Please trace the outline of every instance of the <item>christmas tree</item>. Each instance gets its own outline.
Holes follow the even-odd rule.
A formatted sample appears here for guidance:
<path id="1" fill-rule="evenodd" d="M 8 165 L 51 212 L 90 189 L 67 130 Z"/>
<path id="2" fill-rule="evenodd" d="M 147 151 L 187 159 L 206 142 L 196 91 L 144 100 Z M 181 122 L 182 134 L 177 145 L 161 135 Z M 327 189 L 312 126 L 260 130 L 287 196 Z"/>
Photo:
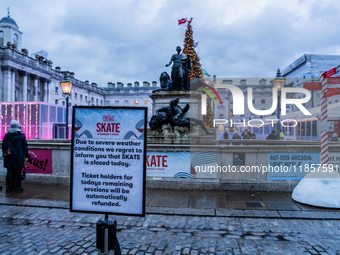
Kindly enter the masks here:
<path id="1" fill-rule="evenodd" d="M 203 115 L 203 122 L 206 128 L 213 128 L 213 120 L 214 120 L 213 116 L 213 112 L 212 112 L 210 103 L 207 103 L 207 114 L 205 115 Z"/>
<path id="2" fill-rule="evenodd" d="M 191 62 L 191 70 L 189 74 L 189 79 L 198 78 L 204 79 L 203 78 L 202 70 L 200 64 L 199 59 L 194 49 L 194 45 L 193 34 L 191 23 L 192 19 L 188 21 L 187 29 L 185 34 L 184 45 L 183 54 L 184 54 L 188 56 L 189 55 Z"/>

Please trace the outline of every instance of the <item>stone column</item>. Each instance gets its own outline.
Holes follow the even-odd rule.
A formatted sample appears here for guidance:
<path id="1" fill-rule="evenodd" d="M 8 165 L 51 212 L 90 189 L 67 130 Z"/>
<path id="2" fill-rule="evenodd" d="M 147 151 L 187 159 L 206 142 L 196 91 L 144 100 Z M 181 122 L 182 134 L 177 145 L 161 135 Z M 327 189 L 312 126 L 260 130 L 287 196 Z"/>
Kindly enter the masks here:
<path id="1" fill-rule="evenodd" d="M 44 80 L 44 89 L 43 102 L 49 103 L 48 102 L 48 92 L 47 94 L 48 90 L 48 81 L 46 80 Z"/>
<path id="2" fill-rule="evenodd" d="M 28 91 L 27 93 L 28 81 L 27 74 L 26 71 L 23 75 L 23 102 L 27 102 L 27 95 Z"/>
<path id="3" fill-rule="evenodd" d="M 15 75 L 16 75 L 14 70 L 12 71 L 11 80 L 11 102 L 15 102 L 15 92 L 16 88 L 15 83 Z"/>
<path id="4" fill-rule="evenodd" d="M 37 102 L 38 100 L 38 78 L 39 77 L 35 76 L 34 81 L 34 93 L 35 91 L 34 96 L 34 102 Z"/>
<path id="5" fill-rule="evenodd" d="M 9 68 L 5 71 L 4 84 L 4 93 L 3 98 L 5 102 L 11 102 L 11 82 L 12 78 L 11 69 Z"/>

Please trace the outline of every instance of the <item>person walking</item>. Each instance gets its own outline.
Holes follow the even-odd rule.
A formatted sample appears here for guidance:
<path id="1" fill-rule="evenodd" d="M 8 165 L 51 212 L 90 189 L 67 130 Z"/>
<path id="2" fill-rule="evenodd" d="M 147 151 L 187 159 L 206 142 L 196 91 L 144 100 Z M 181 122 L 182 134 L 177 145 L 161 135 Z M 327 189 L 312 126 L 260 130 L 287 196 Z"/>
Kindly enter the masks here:
<path id="1" fill-rule="evenodd" d="M 26 138 L 24 133 L 22 133 L 19 121 L 14 120 L 9 123 L 11 127 L 8 131 L 4 137 L 2 145 L 2 149 L 4 156 L 4 167 L 7 168 L 6 183 L 6 192 L 8 192 L 15 188 L 19 192 L 23 191 L 21 184 L 22 179 L 21 174 L 22 169 L 25 167 L 25 161 L 28 161 L 28 147 Z M 10 149 L 10 152 L 7 150 Z"/>

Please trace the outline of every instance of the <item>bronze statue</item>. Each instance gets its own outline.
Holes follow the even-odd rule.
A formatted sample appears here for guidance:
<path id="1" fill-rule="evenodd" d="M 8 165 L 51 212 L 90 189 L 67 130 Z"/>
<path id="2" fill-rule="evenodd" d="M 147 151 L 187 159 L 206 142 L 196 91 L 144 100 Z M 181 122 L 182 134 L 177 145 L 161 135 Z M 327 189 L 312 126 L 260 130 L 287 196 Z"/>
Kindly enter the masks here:
<path id="1" fill-rule="evenodd" d="M 178 105 L 179 101 L 179 97 L 170 101 L 170 105 L 161 108 L 156 111 L 156 115 L 152 116 L 151 120 L 149 124 L 151 130 L 156 130 L 161 128 L 163 124 L 167 124 L 169 123 L 172 127 L 176 126 L 183 127 L 190 127 L 190 125 L 198 125 L 204 130 L 207 135 L 211 135 L 212 133 L 208 131 L 201 120 L 194 118 L 192 118 L 184 117 L 185 113 L 189 110 L 189 104 L 188 104 L 183 108 Z"/>
<path id="2" fill-rule="evenodd" d="M 176 48 L 177 54 L 173 54 L 169 63 L 170 64 L 166 64 L 166 68 L 167 67 L 172 63 L 173 63 L 172 67 L 171 76 L 172 81 L 174 90 L 188 90 L 185 85 L 185 78 L 187 57 L 183 54 L 179 52 L 181 52 L 181 48 L 182 47 L 178 46 Z"/>
<path id="3" fill-rule="evenodd" d="M 173 86 L 173 82 L 170 78 L 169 74 L 166 72 L 162 72 L 159 79 L 160 81 L 160 83 L 161 89 L 154 90 L 151 92 L 162 91 L 170 91 L 175 90 Z"/>

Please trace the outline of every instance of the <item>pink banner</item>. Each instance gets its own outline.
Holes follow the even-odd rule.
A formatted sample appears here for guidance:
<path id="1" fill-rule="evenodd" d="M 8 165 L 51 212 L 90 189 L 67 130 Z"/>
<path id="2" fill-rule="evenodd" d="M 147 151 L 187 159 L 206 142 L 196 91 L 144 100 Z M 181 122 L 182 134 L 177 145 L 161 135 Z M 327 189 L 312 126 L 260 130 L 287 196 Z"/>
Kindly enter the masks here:
<path id="1" fill-rule="evenodd" d="M 46 149 L 29 149 L 29 159 L 27 163 L 27 173 L 52 174 L 52 150 Z"/>

